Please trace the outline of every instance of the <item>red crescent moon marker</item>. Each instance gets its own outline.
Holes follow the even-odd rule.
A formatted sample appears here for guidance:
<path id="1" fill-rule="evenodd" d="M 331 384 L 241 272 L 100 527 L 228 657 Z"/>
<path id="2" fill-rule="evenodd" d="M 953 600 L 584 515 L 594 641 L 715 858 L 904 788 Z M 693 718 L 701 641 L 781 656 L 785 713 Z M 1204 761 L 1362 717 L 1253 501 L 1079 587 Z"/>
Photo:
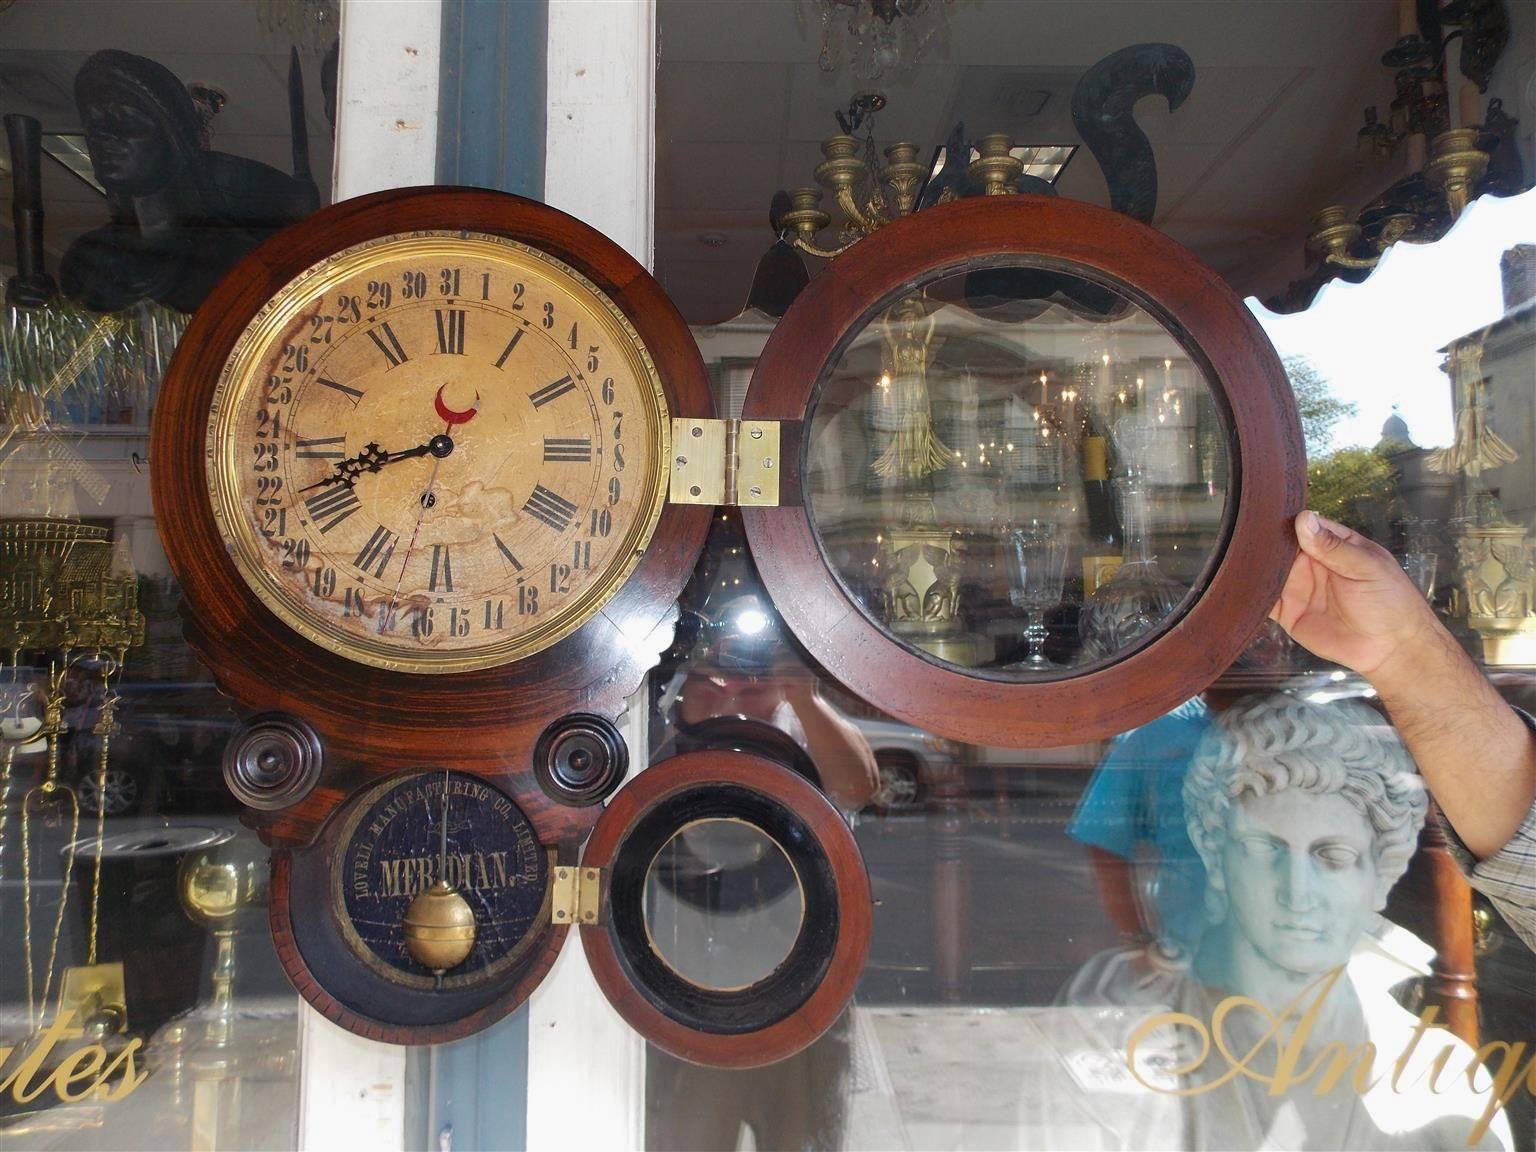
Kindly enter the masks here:
<path id="1" fill-rule="evenodd" d="M 473 404 L 466 410 L 456 411 L 447 407 L 443 400 L 443 392 L 447 385 L 443 385 L 438 389 L 434 401 L 435 408 L 438 416 L 450 426 L 454 426 L 466 423 L 476 415 L 478 409 L 479 396 L 477 391 Z"/>

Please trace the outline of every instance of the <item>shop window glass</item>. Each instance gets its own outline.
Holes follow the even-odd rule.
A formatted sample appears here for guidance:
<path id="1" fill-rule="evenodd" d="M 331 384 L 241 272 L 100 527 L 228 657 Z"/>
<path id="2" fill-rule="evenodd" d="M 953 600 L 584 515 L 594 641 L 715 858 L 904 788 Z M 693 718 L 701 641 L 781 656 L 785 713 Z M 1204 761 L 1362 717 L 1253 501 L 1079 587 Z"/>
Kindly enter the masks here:
<path id="1" fill-rule="evenodd" d="M 279 969 L 266 925 L 267 852 L 241 825 L 221 775 L 221 755 L 237 716 L 183 640 L 178 591 L 159 544 L 149 493 L 149 427 L 161 378 L 192 311 L 233 264 L 280 228 L 317 210 L 329 197 L 337 54 L 334 5 L 154 4 L 60 8 L 26 2 L 0 7 L 0 105 L 9 139 L 0 196 L 8 223 L 0 251 L 6 294 L 0 329 L 0 754 L 0 1142 L 49 1147 L 291 1146 L 297 1138 L 299 1002 Z"/>
<path id="2" fill-rule="evenodd" d="M 750 1073 L 703 1070 L 651 1051 L 646 1072 L 648 1146 L 1031 1147 L 1530 1146 L 1533 1104 L 1497 1044 L 1528 1042 L 1536 960 L 1495 909 L 1465 888 L 1399 739 L 1365 680 L 1314 658 L 1266 624 L 1209 690 L 1148 724 L 1101 742 L 1030 751 L 954 743 L 892 718 L 844 689 L 804 654 L 763 594 L 737 514 L 723 511 L 684 604 L 684 625 L 653 690 L 656 752 L 732 745 L 775 757 L 817 783 L 853 824 L 877 898 L 870 959 L 849 1013 L 801 1056 Z M 1061 170 L 1026 169 L 1061 195 L 1146 215 L 1243 295 L 1285 364 L 1306 438 L 1310 506 L 1387 546 L 1508 701 L 1530 707 L 1536 372 L 1530 132 L 1500 117 L 1536 115 L 1521 87 L 1536 57 L 1536 25 L 1511 9 L 1510 39 L 1481 92 L 1417 90 L 1389 115 L 1395 77 L 1380 61 L 1415 15 L 1386 3 L 1353 9 L 1347 37 L 1316 13 L 1254 3 L 1187 20 L 1092 4 L 1063 19 L 1032 6 L 942 6 L 943 36 L 895 38 L 872 55 L 853 9 L 807 3 L 803 24 L 764 9 L 717 18 L 693 4 L 662 2 L 658 91 L 657 274 L 693 325 L 723 416 L 738 416 L 753 363 L 805 280 L 836 268 L 820 256 L 871 230 L 868 182 L 838 205 L 832 159 L 928 168 L 936 146 L 1007 132 L 1012 147 L 1079 144 Z M 993 379 L 948 369 L 943 348 L 924 359 L 932 439 L 972 458 L 962 482 L 942 474 L 929 499 L 969 535 L 1010 536 L 1017 497 L 1055 490 L 1082 509 L 1099 473 L 1075 455 L 1023 454 L 1023 433 L 1041 402 L 1038 374 L 1004 362 Z M 884 365 L 872 329 L 843 348 L 806 433 L 805 498 L 825 542 L 849 528 L 824 559 L 840 573 L 877 552 L 879 486 L 866 467 L 896 440 L 873 413 Z M 1187 90 L 1171 73 L 1149 83 L 1133 116 L 1105 115 L 1156 169 L 1155 205 L 1071 110 L 1093 63 L 1139 44 L 1182 47 L 1194 65 Z M 996 572 L 997 636 L 933 657 L 989 675 L 1027 675 L 1026 615 Z M 1492 157 L 1464 211 L 1445 195 L 1432 142 L 1454 120 L 1487 127 L 1477 141 Z M 1230 463 L 1202 454 L 1221 416 L 1196 386 L 1181 396 L 1194 446 L 1170 513 L 1209 479 L 1219 506 Z M 1353 1053 L 1323 1091 L 1317 1075 L 1271 1096 L 1266 1081 L 1286 1040 Z M 1198 1029 L 1148 1026 L 1168 1011 L 1211 1025 L 1225 1002 L 1228 1048 L 1259 1053 L 1225 1083 L 1219 1049 L 1191 1068 Z M 937 292 L 935 345 L 995 336 L 1000 325 L 955 320 L 954 293 Z M 1063 601 L 1081 606 L 1089 533 L 1077 522 L 1065 551 Z M 1081 636 L 1061 609 L 1047 615 L 1044 656 L 1071 664 Z M 1318 211 L 1337 201 L 1353 231 L 1331 248 Z M 1457 1071 L 1455 1089 L 1429 1091 L 1425 1058 Z M 1267 1019 L 1235 994 L 1282 1019 L 1282 1042 L 1263 1041 Z M 893 182 L 877 204 L 890 217 L 905 212 Z M 1375 1045 L 1374 1074 L 1357 1065 L 1364 1044 Z M 991 485 L 969 475 L 985 453 Z"/>

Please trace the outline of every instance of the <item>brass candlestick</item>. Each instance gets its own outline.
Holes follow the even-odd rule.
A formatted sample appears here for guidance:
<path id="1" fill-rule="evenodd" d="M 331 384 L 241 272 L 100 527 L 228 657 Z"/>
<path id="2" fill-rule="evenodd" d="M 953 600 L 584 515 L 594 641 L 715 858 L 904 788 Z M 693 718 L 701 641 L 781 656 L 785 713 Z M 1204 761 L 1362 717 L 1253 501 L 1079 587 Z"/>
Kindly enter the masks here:
<path id="1" fill-rule="evenodd" d="M 188 855 L 180 866 L 178 880 L 182 908 L 189 918 L 213 934 L 217 951 L 211 975 L 212 999 L 201 1038 L 194 1043 L 186 1062 L 193 1079 L 192 1147 L 208 1149 L 220 1148 L 226 1085 L 238 1080 L 242 1070 L 235 1048 L 234 982 L 236 977 L 236 937 L 252 911 L 265 906 L 268 871 L 267 852 L 248 836 L 231 836 L 215 845 Z"/>
<path id="2" fill-rule="evenodd" d="M 1433 139 L 1426 173 L 1443 191 L 1452 221 L 1458 218 L 1472 200 L 1475 184 L 1487 171 L 1489 155 L 1477 146 L 1479 134 L 1478 129 L 1465 127 L 1442 132 Z"/>
<path id="3" fill-rule="evenodd" d="M 1312 224 L 1313 230 L 1306 239 L 1308 248 L 1322 256 L 1325 263 L 1351 269 L 1374 269 L 1380 255 L 1364 258 L 1351 257 L 1349 251 L 1361 236 L 1361 228 L 1351 219 L 1343 206 L 1333 205 L 1323 209 L 1314 216 Z"/>

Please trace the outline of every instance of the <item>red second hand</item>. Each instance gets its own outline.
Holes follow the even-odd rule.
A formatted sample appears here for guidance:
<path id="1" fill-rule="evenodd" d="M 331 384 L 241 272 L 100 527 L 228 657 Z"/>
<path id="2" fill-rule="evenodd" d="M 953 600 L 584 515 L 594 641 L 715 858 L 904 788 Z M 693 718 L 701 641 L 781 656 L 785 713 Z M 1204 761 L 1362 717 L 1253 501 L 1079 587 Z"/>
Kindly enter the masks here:
<path id="1" fill-rule="evenodd" d="M 380 633 L 390 623 L 410 558 L 413 552 L 426 513 L 431 505 L 436 477 L 443 457 L 434 456 L 434 461 L 426 488 L 420 499 L 421 507 L 416 519 L 411 537 L 403 557 L 401 570 L 385 611 L 380 620 Z M 446 384 L 439 387 L 434 398 L 434 407 L 437 413 L 445 422 L 444 436 L 450 435 L 456 425 L 466 424 L 477 414 L 480 397 L 477 391 L 471 407 L 464 410 L 455 410 L 448 407 L 442 399 Z"/>

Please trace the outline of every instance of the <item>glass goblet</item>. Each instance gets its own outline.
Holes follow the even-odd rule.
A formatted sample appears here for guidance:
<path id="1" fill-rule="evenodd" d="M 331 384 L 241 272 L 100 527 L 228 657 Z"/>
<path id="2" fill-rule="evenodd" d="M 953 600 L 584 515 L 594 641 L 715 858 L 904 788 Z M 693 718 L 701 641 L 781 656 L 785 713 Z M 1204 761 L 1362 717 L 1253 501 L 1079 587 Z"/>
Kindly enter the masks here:
<path id="1" fill-rule="evenodd" d="M 1067 547 L 1057 536 L 1053 525 L 1036 521 L 1029 527 L 1014 531 L 1008 538 L 1009 570 L 1012 584 L 1010 602 L 1025 613 L 1026 623 L 1023 633 L 1027 651 L 1019 666 L 1026 670 L 1045 671 L 1062 666 L 1044 656 L 1043 649 L 1048 634 L 1044 621 L 1045 612 L 1062 601 Z"/>

